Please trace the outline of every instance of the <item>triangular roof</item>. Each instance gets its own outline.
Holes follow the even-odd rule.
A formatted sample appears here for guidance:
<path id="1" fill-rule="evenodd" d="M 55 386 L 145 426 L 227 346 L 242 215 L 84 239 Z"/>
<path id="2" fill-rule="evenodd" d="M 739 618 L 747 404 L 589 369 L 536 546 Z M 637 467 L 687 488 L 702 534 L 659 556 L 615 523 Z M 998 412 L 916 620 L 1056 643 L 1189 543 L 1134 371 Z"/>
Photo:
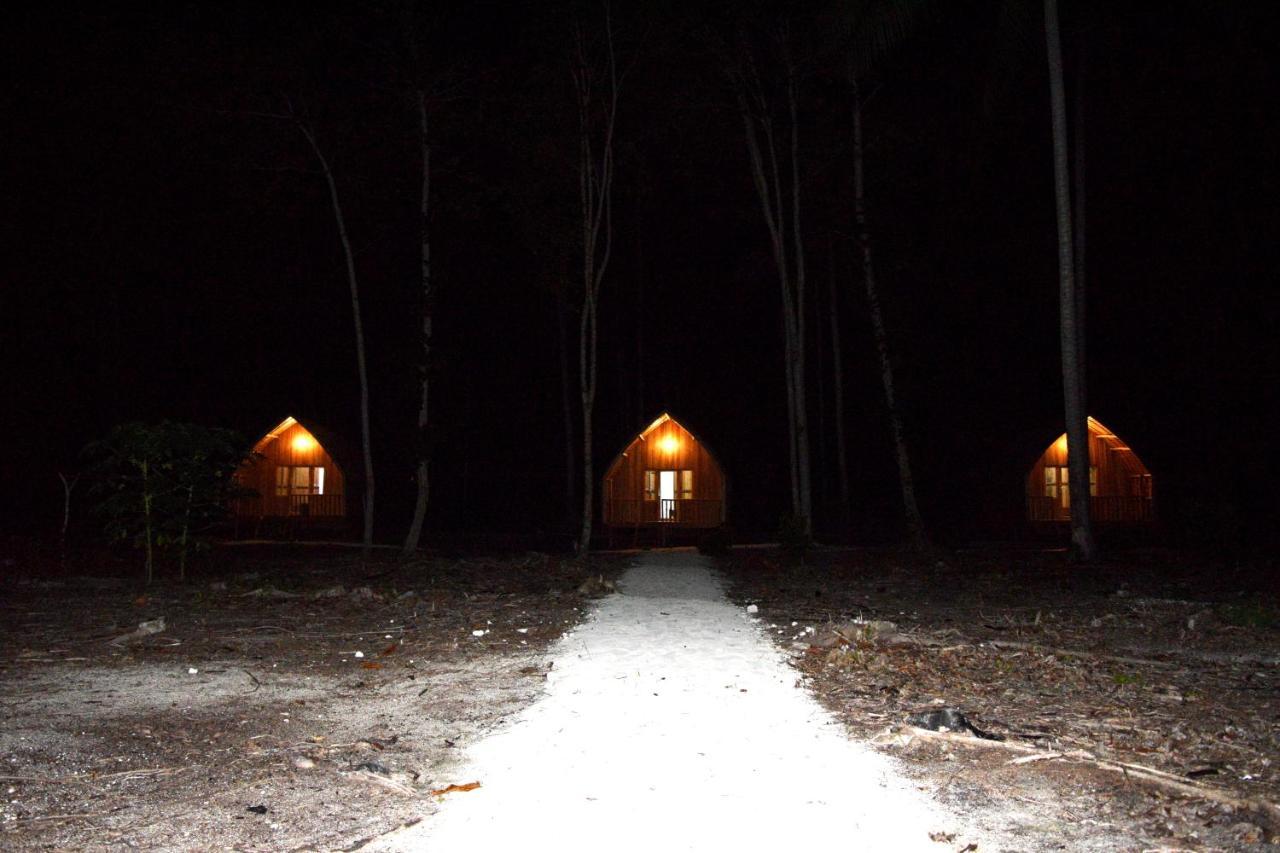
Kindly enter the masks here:
<path id="1" fill-rule="evenodd" d="M 1143 472 L 1147 472 L 1146 467 L 1128 445 L 1128 444 L 1109 428 L 1093 417 L 1087 415 L 1087 424 L 1090 435 L 1094 438 L 1100 440 L 1107 449 L 1115 452 L 1127 454 Z M 1047 454 L 1055 445 L 1059 445 L 1065 455 L 1067 436 L 1063 433 L 1041 452 L 1037 458 L 1037 462 Z"/>
<path id="2" fill-rule="evenodd" d="M 668 422 L 672 422 L 683 431 L 687 433 L 702 447 L 718 468 L 722 477 L 727 477 L 719 458 L 708 444 L 689 428 L 679 419 L 671 415 L 669 411 L 664 411 L 647 426 L 627 439 L 622 448 L 604 471 L 607 478 L 621 460 L 629 447 L 639 440 L 643 440 L 652 432 Z"/>
<path id="3" fill-rule="evenodd" d="M 260 453 L 266 446 L 295 425 L 300 427 L 314 438 L 334 462 L 338 465 L 349 482 L 352 476 L 360 473 L 358 466 L 349 465 L 351 459 L 343 442 L 332 432 L 311 422 L 290 415 L 268 430 L 255 442 L 252 449 L 254 453 Z"/>

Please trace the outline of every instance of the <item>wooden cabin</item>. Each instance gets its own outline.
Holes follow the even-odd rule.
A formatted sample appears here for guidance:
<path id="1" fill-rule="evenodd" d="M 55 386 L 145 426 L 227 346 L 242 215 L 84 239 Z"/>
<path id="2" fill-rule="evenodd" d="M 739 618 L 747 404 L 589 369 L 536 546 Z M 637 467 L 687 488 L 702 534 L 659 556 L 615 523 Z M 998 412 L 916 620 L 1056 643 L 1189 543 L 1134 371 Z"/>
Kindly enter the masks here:
<path id="1" fill-rule="evenodd" d="M 673 526 L 691 528 L 717 528 L 726 520 L 726 479 L 720 466 L 709 448 L 670 415 L 664 413 L 633 439 L 612 462 L 603 479 L 603 523 L 610 527 Z"/>
<path id="2" fill-rule="evenodd" d="M 1112 431 L 1090 416 L 1087 420 L 1090 469 L 1091 514 L 1093 521 L 1103 523 L 1144 523 L 1154 521 L 1152 475 L 1131 448 Z M 1034 523 L 1059 523 L 1070 521 L 1070 485 L 1067 464 L 1067 436 L 1063 434 L 1049 446 L 1032 467 L 1026 485 L 1028 519 Z"/>
<path id="3" fill-rule="evenodd" d="M 262 436 L 254 446 L 252 456 L 236 475 L 240 485 L 255 492 L 256 496 L 237 499 L 233 511 L 237 519 L 343 519 L 346 515 L 345 490 L 346 479 L 341 468 L 312 430 L 290 415 Z"/>

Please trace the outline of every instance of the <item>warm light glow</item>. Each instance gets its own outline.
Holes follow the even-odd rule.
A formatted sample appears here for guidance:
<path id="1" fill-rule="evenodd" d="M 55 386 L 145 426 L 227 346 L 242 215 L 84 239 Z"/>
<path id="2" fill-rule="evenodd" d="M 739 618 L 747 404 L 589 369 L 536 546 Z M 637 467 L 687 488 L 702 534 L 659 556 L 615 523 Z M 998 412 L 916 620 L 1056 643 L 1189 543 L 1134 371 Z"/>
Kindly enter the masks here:
<path id="1" fill-rule="evenodd" d="M 1067 451 L 1068 441 L 1067 434 L 1062 434 L 1055 443 L 1059 452 L 1064 453 Z"/>
<path id="2" fill-rule="evenodd" d="M 292 440 L 292 447 L 295 451 L 304 453 L 310 451 L 316 447 L 316 441 L 312 436 L 306 433 L 298 433 Z"/>
<path id="3" fill-rule="evenodd" d="M 659 446 L 662 451 L 668 453 L 673 453 L 677 451 L 679 447 L 679 440 L 674 436 L 668 435 L 659 440 Z"/>

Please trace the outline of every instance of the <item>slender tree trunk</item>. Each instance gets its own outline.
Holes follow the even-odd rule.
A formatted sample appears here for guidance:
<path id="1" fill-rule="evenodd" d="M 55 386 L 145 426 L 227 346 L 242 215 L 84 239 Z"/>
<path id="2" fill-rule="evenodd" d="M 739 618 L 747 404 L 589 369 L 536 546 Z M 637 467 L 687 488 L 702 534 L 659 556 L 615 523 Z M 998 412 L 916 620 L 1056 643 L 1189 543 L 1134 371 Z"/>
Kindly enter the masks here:
<path id="1" fill-rule="evenodd" d="M 153 581 L 154 576 L 153 529 L 153 501 L 152 484 L 149 460 L 144 459 L 141 464 L 143 494 L 142 495 L 144 520 L 145 552 L 145 563 L 146 583 L 148 587 Z"/>
<path id="2" fill-rule="evenodd" d="M 853 141 L 854 209 L 858 243 L 862 261 L 863 278 L 879 363 L 892 440 L 894 445 L 908 539 L 914 547 L 923 548 L 928 546 L 928 539 L 916 499 L 912 471 L 901 418 L 896 399 L 892 363 L 874 271 L 870 232 L 865 200 L 864 157 L 861 98 L 855 74 L 850 76 L 853 86 Z"/>
<path id="3" fill-rule="evenodd" d="M 583 305 L 579 333 L 579 365 L 581 389 L 583 474 L 582 485 L 582 521 L 577 546 L 580 556 L 589 551 L 594 518 L 593 412 L 598 386 L 598 299 L 612 250 L 612 186 L 614 174 L 614 143 L 619 85 L 614 51 L 611 12 L 606 4 L 604 25 L 607 62 L 603 74 L 605 91 L 598 97 L 593 88 L 600 81 L 589 55 L 584 32 L 577 31 L 577 62 L 573 75 L 579 115 L 579 188 L 582 234 Z M 600 148 L 597 161 L 594 135 L 601 133 Z M 593 114 L 602 106 L 603 117 L 597 120 Z"/>
<path id="4" fill-rule="evenodd" d="M 427 99 L 425 91 L 418 91 L 416 96 L 419 121 L 419 144 L 421 155 L 420 228 L 421 327 L 420 404 L 417 419 L 417 444 L 418 460 L 416 473 L 417 493 L 412 519 L 403 547 L 404 556 L 408 556 L 418 550 L 430 495 L 430 467 L 431 447 L 429 431 L 429 400 L 433 335 L 434 287 L 431 265 L 430 214 L 431 153 Z"/>
<path id="5" fill-rule="evenodd" d="M 188 552 L 189 533 L 194 495 L 194 485 L 188 485 L 183 522 L 179 542 L 179 581 L 185 582 L 186 567 Z"/>
<path id="6" fill-rule="evenodd" d="M 788 62 L 787 94 L 791 141 L 789 152 L 792 189 L 790 200 L 791 222 L 786 221 L 788 207 L 783 190 L 784 177 L 780 168 L 771 113 L 760 83 L 748 58 L 748 72 L 738 76 L 736 93 L 743 122 L 752 178 L 769 235 L 780 288 L 784 345 L 784 371 L 788 421 L 788 448 L 790 462 L 792 513 L 801 523 L 806 533 L 812 532 L 812 517 L 804 351 L 805 277 L 800 210 L 798 136 L 794 67 Z"/>
<path id="7" fill-rule="evenodd" d="M 1087 365 L 1086 339 L 1087 319 L 1086 216 L 1085 78 L 1086 74 L 1086 51 L 1082 40 L 1078 56 L 1079 67 L 1076 76 L 1072 155 L 1072 200 L 1074 209 L 1072 227 L 1074 242 L 1074 276 L 1076 343 L 1079 362 L 1082 366 Z M 1081 398 L 1087 401 L 1088 397 L 1087 377 L 1083 368 L 1080 378 Z"/>
<path id="8" fill-rule="evenodd" d="M 1079 345 L 1076 284 L 1074 277 L 1071 207 L 1069 188 L 1066 113 L 1058 17 L 1056 0 L 1045 0 L 1045 25 L 1050 88 L 1053 147 L 1053 163 L 1059 249 L 1059 272 L 1060 332 L 1070 491 L 1072 556 L 1075 561 L 1092 561 L 1096 556 L 1090 507 L 1090 465 L 1086 402 L 1084 398 L 1084 365 Z"/>
<path id="9" fill-rule="evenodd" d="M 80 478 L 80 474 L 76 474 L 70 477 L 59 471 L 58 476 L 62 484 L 64 492 L 64 510 L 60 533 L 60 562 L 64 568 L 67 561 L 67 553 L 68 535 L 71 515 L 72 499 L 72 493 Z"/>
<path id="10" fill-rule="evenodd" d="M 833 521 L 831 496 L 833 491 L 830 458 L 831 445 L 828 412 L 827 373 L 824 360 L 828 347 L 829 326 L 823 323 L 821 299 L 814 298 L 812 306 L 812 320 L 815 331 L 816 368 L 814 372 L 816 379 L 816 409 L 817 417 L 815 462 L 817 467 L 814 479 L 815 503 L 828 522 Z"/>
<path id="11" fill-rule="evenodd" d="M 575 437 L 572 391 L 573 382 L 570 369 L 568 336 L 566 319 L 569 309 L 564 293 L 564 281 L 556 291 L 556 306 L 560 376 L 561 380 L 561 396 L 565 444 L 565 520 L 571 524 L 575 516 L 578 506 L 576 499 L 577 451 Z"/>
<path id="12" fill-rule="evenodd" d="M 847 538 L 852 515 L 851 498 L 847 452 L 844 404 L 843 355 L 840 332 L 839 306 L 836 283 L 834 247 L 832 251 L 829 288 L 831 351 L 833 358 L 832 376 L 834 407 L 834 415 L 837 458 L 837 477 L 839 489 L 839 523 Z"/>
<path id="13" fill-rule="evenodd" d="M 788 58 L 787 66 L 788 80 L 787 91 L 790 122 L 790 156 L 792 191 L 792 215 L 791 219 L 795 261 L 794 286 L 796 306 L 794 314 L 796 323 L 793 392 L 796 398 L 796 439 L 801 510 L 806 533 L 811 533 L 813 515 L 808 421 L 806 367 L 806 268 L 801 220 L 799 154 L 799 131 L 795 67 Z"/>
<path id="14" fill-rule="evenodd" d="M 372 545 L 375 489 L 374 472 L 371 448 L 369 405 L 369 392 L 365 346 L 359 296 L 358 281 L 354 261 L 354 255 L 346 227 L 340 197 L 332 170 L 311 130 L 305 122 L 298 121 L 298 126 L 311 147 L 320 164 L 328 187 L 336 223 L 344 253 L 352 306 L 358 370 L 360 385 L 360 403 L 365 482 L 365 490 L 363 504 L 363 533 L 362 540 L 366 558 Z"/>

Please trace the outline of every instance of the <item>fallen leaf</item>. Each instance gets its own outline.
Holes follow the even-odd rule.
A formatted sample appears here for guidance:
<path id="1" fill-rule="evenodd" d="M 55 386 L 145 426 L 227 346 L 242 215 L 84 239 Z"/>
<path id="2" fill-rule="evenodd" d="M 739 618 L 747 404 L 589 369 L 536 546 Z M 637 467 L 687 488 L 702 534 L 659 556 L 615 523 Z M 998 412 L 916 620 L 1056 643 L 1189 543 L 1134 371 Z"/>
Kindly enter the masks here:
<path id="1" fill-rule="evenodd" d="M 362 668 L 375 670 L 383 667 L 382 663 L 371 661 L 366 661 L 362 663 Z"/>
<path id="2" fill-rule="evenodd" d="M 436 790 L 430 792 L 430 796 L 439 797 L 452 792 L 461 792 L 470 791 L 479 788 L 481 783 L 478 781 L 462 784 L 451 784 L 444 788 Z"/>

